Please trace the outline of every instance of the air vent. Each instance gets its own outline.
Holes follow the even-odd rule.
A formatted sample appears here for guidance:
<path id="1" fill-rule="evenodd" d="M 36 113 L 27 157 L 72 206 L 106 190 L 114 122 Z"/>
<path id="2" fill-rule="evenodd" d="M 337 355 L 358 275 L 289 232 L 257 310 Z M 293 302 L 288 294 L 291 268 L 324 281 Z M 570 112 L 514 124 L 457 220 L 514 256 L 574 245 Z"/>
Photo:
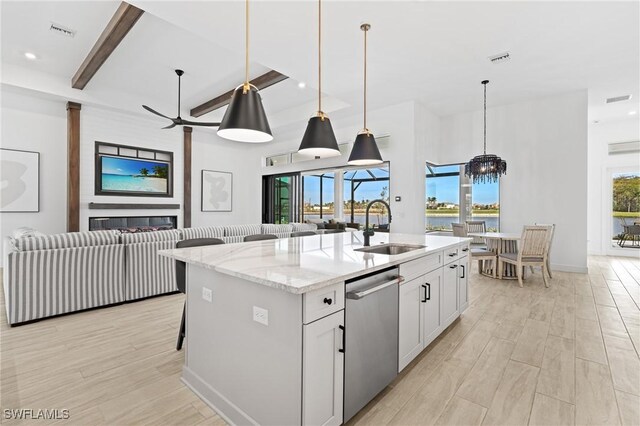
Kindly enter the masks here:
<path id="1" fill-rule="evenodd" d="M 640 141 L 631 141 L 627 142 L 610 143 L 608 146 L 608 151 L 609 155 L 625 154 L 636 153 L 640 153 Z"/>
<path id="2" fill-rule="evenodd" d="M 65 27 L 55 23 L 51 23 L 50 27 L 50 31 L 62 35 L 73 38 L 75 35 L 76 31 Z"/>
<path id="3" fill-rule="evenodd" d="M 625 96 L 620 96 L 608 98 L 606 100 L 606 104 L 624 101 L 631 99 L 632 95 L 623 95 Z"/>
<path id="4" fill-rule="evenodd" d="M 491 56 L 488 58 L 491 62 L 496 64 L 498 63 L 502 63 L 507 61 L 510 60 L 510 55 L 508 52 L 504 52 L 496 55 Z"/>

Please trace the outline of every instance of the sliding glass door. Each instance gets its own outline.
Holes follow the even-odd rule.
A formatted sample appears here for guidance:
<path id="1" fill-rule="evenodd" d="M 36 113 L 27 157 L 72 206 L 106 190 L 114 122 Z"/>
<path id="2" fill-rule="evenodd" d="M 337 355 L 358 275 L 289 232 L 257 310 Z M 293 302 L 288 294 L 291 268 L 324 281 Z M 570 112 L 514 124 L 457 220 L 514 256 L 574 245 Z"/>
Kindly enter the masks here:
<path id="1" fill-rule="evenodd" d="M 618 169 L 611 171 L 610 176 L 611 199 L 610 220 L 611 242 L 610 247 L 615 249 L 618 248 L 631 248 L 640 249 L 640 234 L 636 225 L 640 225 L 640 171 L 629 169 Z"/>
<path id="2" fill-rule="evenodd" d="M 295 174 L 263 176 L 263 208 L 262 217 L 263 223 L 285 224 L 300 221 L 300 197 L 301 193 L 300 184 L 300 173 L 293 173 Z"/>

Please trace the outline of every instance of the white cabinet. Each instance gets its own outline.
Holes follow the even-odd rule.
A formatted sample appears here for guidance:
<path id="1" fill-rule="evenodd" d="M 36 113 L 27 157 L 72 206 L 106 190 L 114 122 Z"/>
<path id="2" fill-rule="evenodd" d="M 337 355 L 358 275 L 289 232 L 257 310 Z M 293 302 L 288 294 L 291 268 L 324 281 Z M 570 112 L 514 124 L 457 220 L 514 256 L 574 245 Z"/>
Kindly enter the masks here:
<path id="1" fill-rule="evenodd" d="M 342 425 L 343 411 L 343 402 L 344 340 L 344 311 L 342 310 L 303 326 L 303 382 L 302 425 Z"/>
<path id="2" fill-rule="evenodd" d="M 422 321 L 422 312 L 423 306 L 422 301 L 424 293 L 424 283 L 422 277 L 419 277 L 403 283 L 399 288 L 399 367 L 398 371 L 400 371 L 414 359 L 424 349 L 424 343 Z"/>
<path id="3" fill-rule="evenodd" d="M 460 270 L 458 263 L 455 262 L 444 266 L 441 299 L 441 320 L 442 326 L 446 328 L 449 325 L 459 316 L 458 285 L 458 278 Z"/>
<path id="4" fill-rule="evenodd" d="M 425 275 L 423 287 L 424 291 L 421 301 L 423 312 L 422 325 L 423 323 L 424 347 L 431 343 L 440 333 L 442 329 L 441 311 L 441 307 L 440 303 L 442 295 L 443 277 L 443 270 L 440 268 Z"/>
<path id="5" fill-rule="evenodd" d="M 467 308 L 469 303 L 468 294 L 468 285 L 469 263 L 469 256 L 464 256 L 459 259 L 458 265 L 459 264 L 458 291 L 459 303 L 458 301 L 459 309 L 459 313 L 462 314 Z"/>
<path id="6" fill-rule="evenodd" d="M 399 293 L 399 359 L 398 371 L 402 370 L 432 341 L 438 336 L 441 330 L 440 325 L 440 292 L 442 280 L 442 269 L 439 268 L 429 273 L 404 283 L 400 286 Z"/>

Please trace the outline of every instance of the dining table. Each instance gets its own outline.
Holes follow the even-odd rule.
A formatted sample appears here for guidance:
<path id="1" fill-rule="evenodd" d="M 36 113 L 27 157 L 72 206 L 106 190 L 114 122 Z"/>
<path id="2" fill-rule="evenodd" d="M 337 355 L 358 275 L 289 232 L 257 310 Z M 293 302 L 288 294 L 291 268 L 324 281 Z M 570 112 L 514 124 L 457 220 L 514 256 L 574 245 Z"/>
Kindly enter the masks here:
<path id="1" fill-rule="evenodd" d="M 520 233 L 494 232 L 470 232 L 467 236 L 483 240 L 486 243 L 487 249 L 496 253 L 496 261 L 491 263 L 487 262 L 483 262 L 481 267 L 480 274 L 494 278 L 494 268 L 498 268 L 498 257 L 503 253 L 516 253 L 521 235 Z M 496 274 L 495 277 L 505 279 L 517 279 L 516 265 L 504 262 L 502 274 Z"/>

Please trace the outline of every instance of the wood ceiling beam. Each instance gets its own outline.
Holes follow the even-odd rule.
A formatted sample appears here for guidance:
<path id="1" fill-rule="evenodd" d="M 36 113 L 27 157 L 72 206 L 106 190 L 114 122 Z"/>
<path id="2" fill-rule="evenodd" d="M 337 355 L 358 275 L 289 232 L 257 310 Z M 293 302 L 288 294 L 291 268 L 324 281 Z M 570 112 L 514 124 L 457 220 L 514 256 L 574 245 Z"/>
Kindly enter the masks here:
<path id="1" fill-rule="evenodd" d="M 91 50 L 71 80 L 73 88 L 82 90 L 120 43 L 142 15 L 144 11 L 136 7 L 125 2 L 122 2 Z"/>
<path id="2" fill-rule="evenodd" d="M 190 110 L 190 115 L 193 117 L 199 117 L 205 114 L 220 108 L 230 103 L 231 97 L 235 89 L 233 89 L 202 104 Z M 280 82 L 288 78 L 289 77 L 274 70 L 272 70 L 250 81 L 251 84 L 255 86 L 260 90 L 264 89 L 270 86 Z"/>

